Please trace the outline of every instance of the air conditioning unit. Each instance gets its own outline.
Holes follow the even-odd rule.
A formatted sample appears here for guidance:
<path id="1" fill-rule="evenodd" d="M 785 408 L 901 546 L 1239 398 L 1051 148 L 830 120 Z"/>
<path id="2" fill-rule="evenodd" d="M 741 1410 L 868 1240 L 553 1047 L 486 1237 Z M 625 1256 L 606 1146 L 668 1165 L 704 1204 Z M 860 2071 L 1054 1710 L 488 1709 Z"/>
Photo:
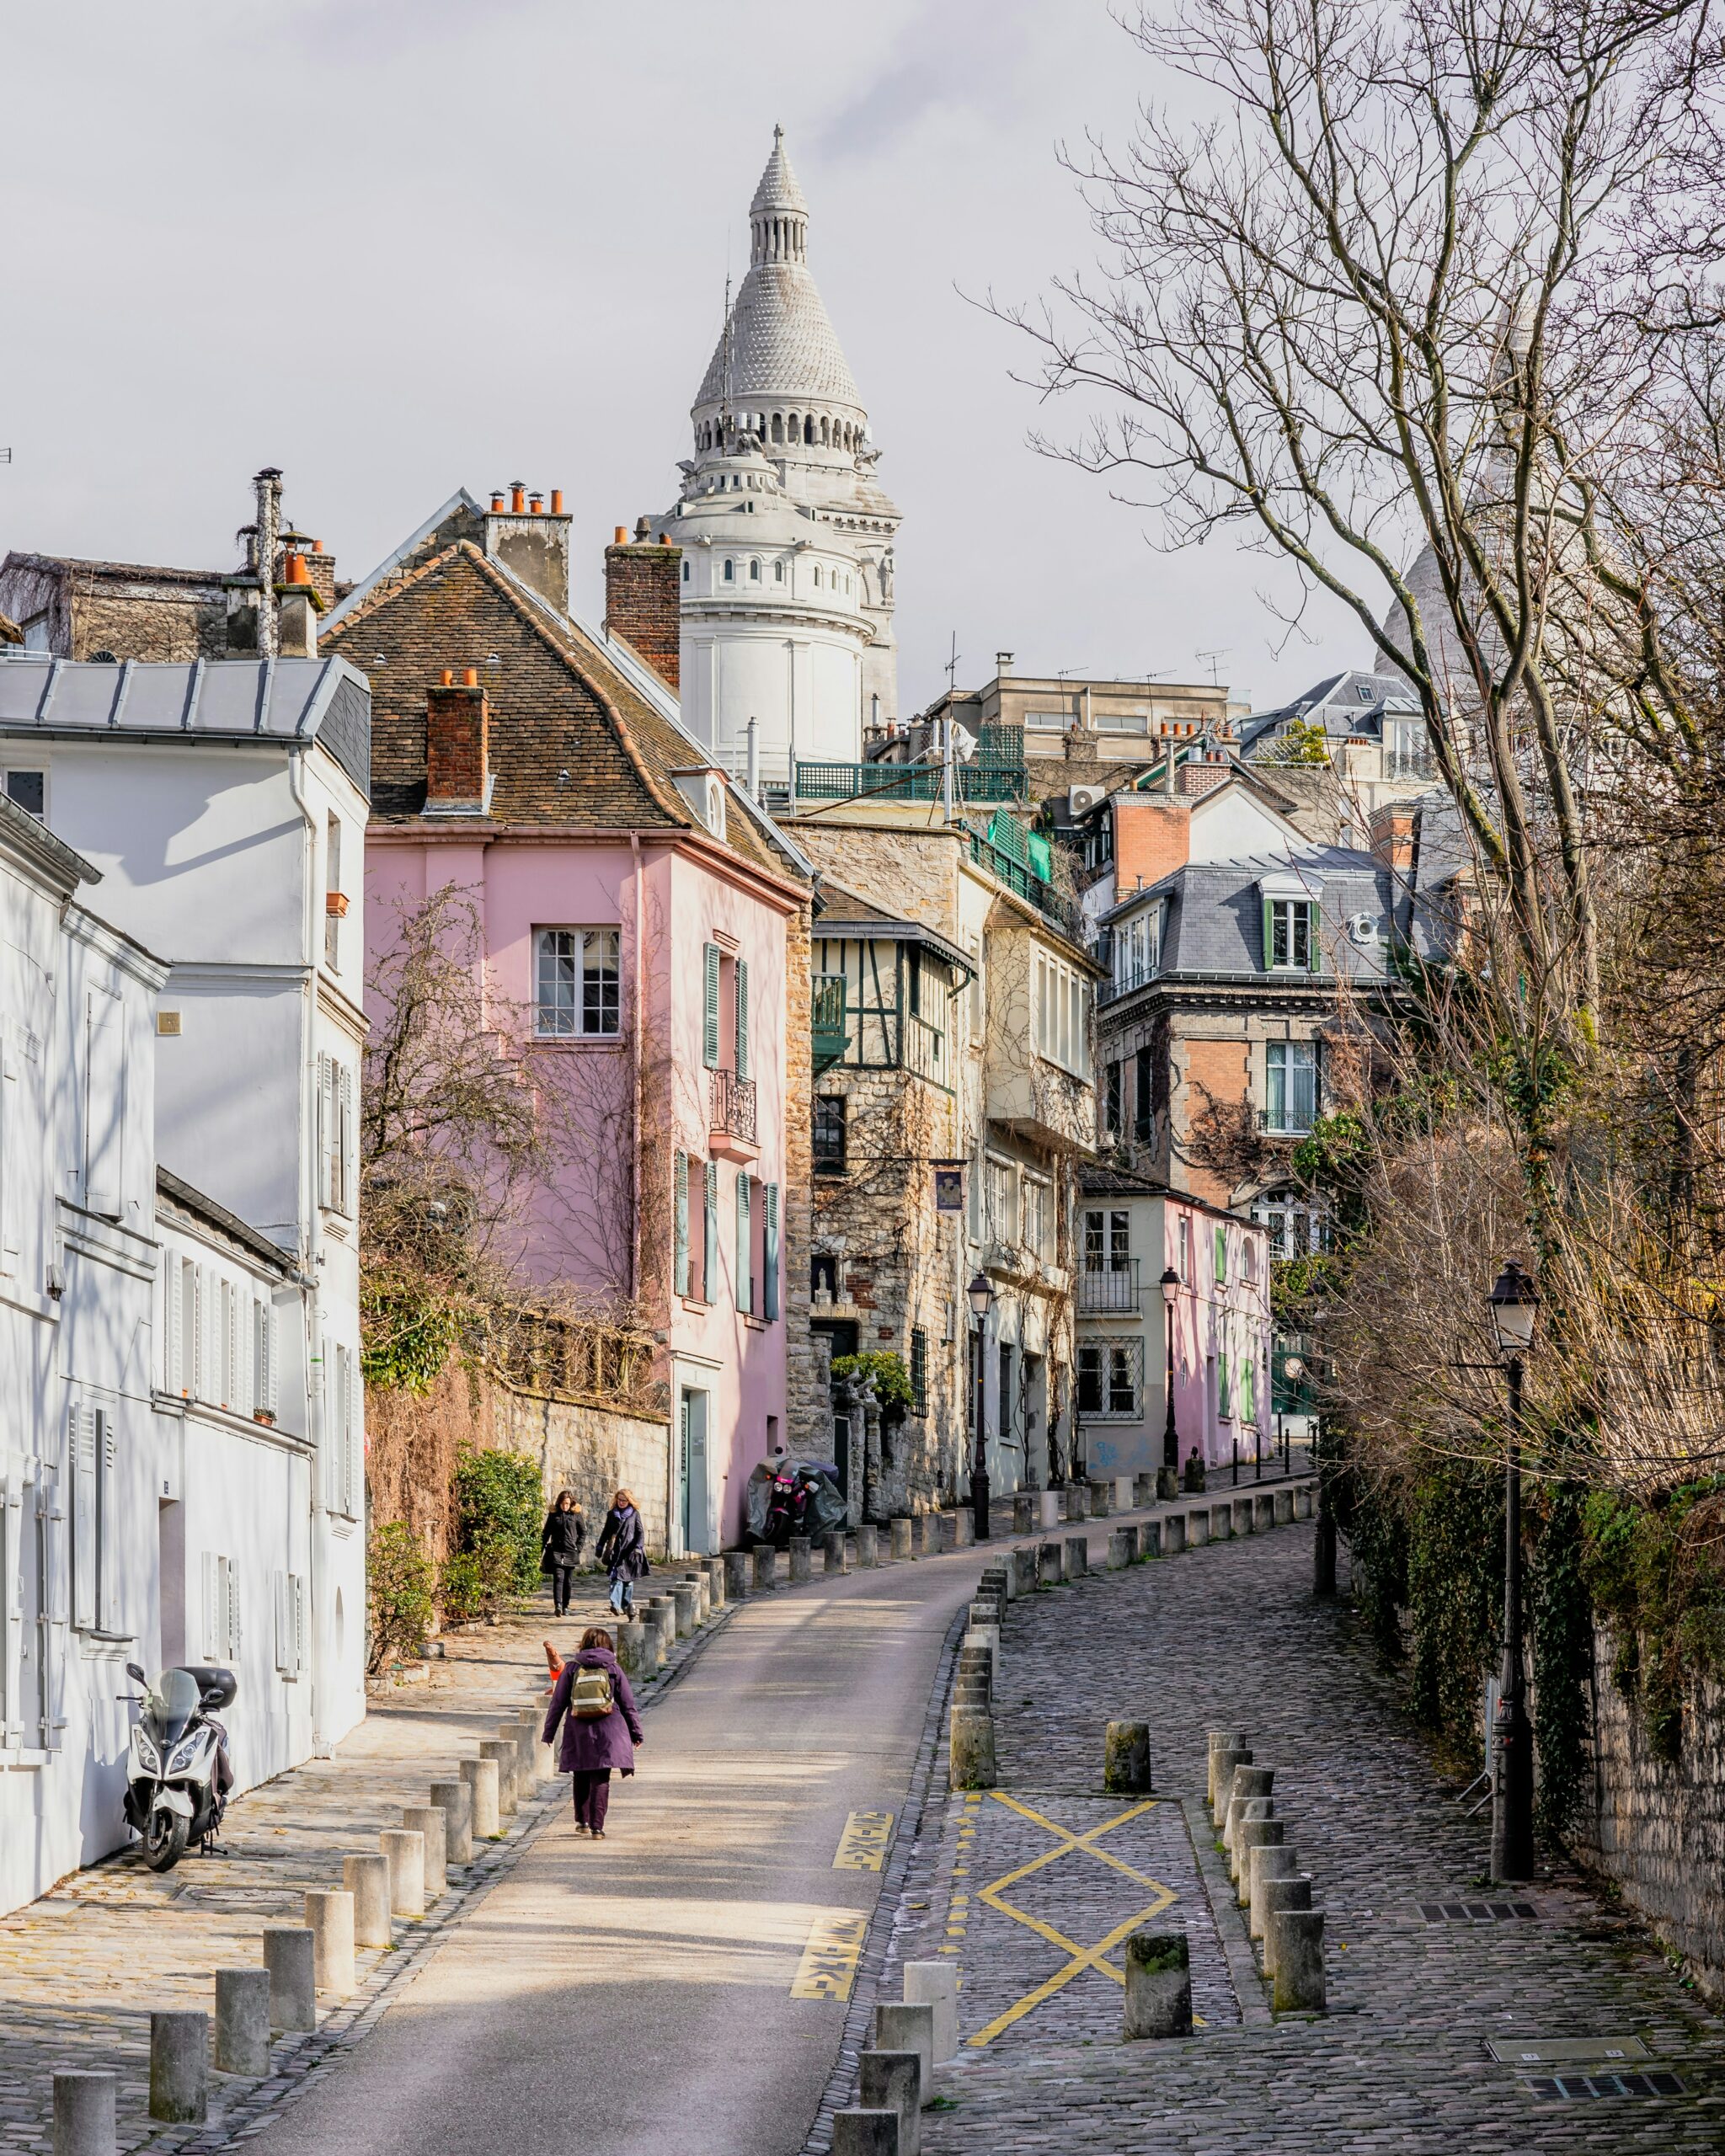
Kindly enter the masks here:
<path id="1" fill-rule="evenodd" d="M 1100 787 L 1073 786 L 1068 789 L 1068 814 L 1071 819 L 1076 820 L 1088 814 L 1108 798 L 1107 789 Z"/>

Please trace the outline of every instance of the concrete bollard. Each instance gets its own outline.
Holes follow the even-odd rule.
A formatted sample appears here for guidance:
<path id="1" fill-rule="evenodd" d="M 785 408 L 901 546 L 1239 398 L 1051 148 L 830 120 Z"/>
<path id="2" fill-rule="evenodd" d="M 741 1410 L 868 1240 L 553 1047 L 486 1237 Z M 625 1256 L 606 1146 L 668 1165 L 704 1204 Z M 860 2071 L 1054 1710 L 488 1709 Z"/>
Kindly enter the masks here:
<path id="1" fill-rule="evenodd" d="M 1045 1533 L 1060 1524 L 1060 1503 L 1059 1490 L 1044 1489 L 1035 1492 L 1035 1509 L 1033 1530 Z"/>
<path id="2" fill-rule="evenodd" d="M 756 1545 L 752 1553 L 752 1565 L 751 1591 L 757 1593 L 767 1593 L 775 1589 L 777 1582 L 777 1551 L 771 1544 Z"/>
<path id="3" fill-rule="evenodd" d="M 446 1872 L 449 1867 L 465 1867 L 473 1859 L 473 1791 L 469 1784 L 457 1776 L 455 1780 L 434 1782 L 430 1788 L 430 1803 L 442 1812 L 444 1820 Z"/>
<path id="4" fill-rule="evenodd" d="M 1247 1758 L 1235 1762 L 1231 1780 L 1226 1793 L 1229 1798 L 1267 1799 L 1273 1797 L 1275 1769 L 1255 1761 L 1248 1753 Z"/>
<path id="5" fill-rule="evenodd" d="M 825 1572 L 828 1575 L 842 1575 L 845 1565 L 845 1538 L 842 1532 L 834 1531 L 825 1534 L 822 1540 Z"/>
<path id="6" fill-rule="evenodd" d="M 724 1554 L 724 1593 L 727 1602 L 740 1602 L 746 1598 L 750 1590 L 750 1559 L 748 1551 L 733 1550 Z"/>
<path id="7" fill-rule="evenodd" d="M 1132 1549 L 1126 1531 L 1114 1529 L 1108 1535 L 1106 1550 L 1106 1568 L 1109 1570 L 1125 1569 L 1133 1561 Z"/>
<path id="8" fill-rule="evenodd" d="M 1118 1513 L 1130 1511 L 1134 1508 L 1135 1496 L 1134 1478 L 1130 1475 L 1114 1477 L 1112 1486 L 1112 1502 L 1114 1511 Z"/>
<path id="9" fill-rule="evenodd" d="M 1216 1758 L 1218 1753 L 1227 1753 L 1249 1763 L 1250 1754 L 1244 1750 L 1244 1739 L 1242 1733 L 1212 1730 L 1207 1732 L 1207 1757 L 1206 1803 L 1214 1813 L 1217 1792 Z"/>
<path id="10" fill-rule="evenodd" d="M 209 2015 L 200 2009 L 152 2010 L 150 2018 L 149 2117 L 170 2122 L 202 2122 L 206 2117 Z"/>
<path id="11" fill-rule="evenodd" d="M 409 1807 L 403 1809 L 403 1828 L 419 1833 L 422 1839 L 424 1894 L 426 1903 L 438 1901 L 447 1890 L 447 1852 L 446 1814 L 435 1806 Z"/>
<path id="12" fill-rule="evenodd" d="M 516 1749 L 512 1740 L 488 1738 L 480 1740 L 478 1749 L 481 1758 L 494 1761 L 498 1773 L 498 1807 L 500 1817 L 505 1819 L 514 1815 L 518 1808 L 515 1769 Z"/>
<path id="13" fill-rule="evenodd" d="M 1226 1817 L 1227 1803 L 1231 1793 L 1232 1775 L 1238 1765 L 1252 1764 L 1251 1750 L 1242 1748 L 1233 1751 L 1220 1751 L 1214 1755 L 1212 1762 L 1215 1794 L 1210 1804 L 1213 1825 L 1220 1832 Z"/>
<path id="14" fill-rule="evenodd" d="M 220 2072 L 261 2079 L 270 2071 L 272 1982 L 270 1969 L 247 1967 L 217 1970 L 215 1973 L 215 2068 Z"/>
<path id="15" fill-rule="evenodd" d="M 470 1790 L 472 1813 L 472 1833 L 474 1843 L 501 1838 L 501 1815 L 499 1797 L 499 1775 L 495 1760 L 482 1757 L 460 1762 L 460 1774 Z"/>
<path id="16" fill-rule="evenodd" d="M 980 1681 L 991 1691 L 994 1674 L 994 1659 L 991 1651 L 978 1647 L 968 1650 L 961 1649 L 957 1675 L 959 1681 Z"/>
<path id="17" fill-rule="evenodd" d="M 710 1621 L 714 1605 L 711 1577 L 704 1563 L 698 1562 L 690 1576 L 698 1591 L 699 1599 L 697 1622 L 703 1626 Z"/>
<path id="18" fill-rule="evenodd" d="M 275 2032 L 313 2031 L 316 2025 L 315 2001 L 316 1983 L 314 1935 L 307 1926 L 271 1925 L 263 1928 L 262 1945 L 265 1969 L 270 1978 L 270 2023 Z"/>
<path id="19" fill-rule="evenodd" d="M 856 1531 L 858 1568 L 874 1568 L 879 1562 L 879 1529 L 873 1524 L 865 1523 L 859 1525 Z"/>
<path id="20" fill-rule="evenodd" d="M 1232 1533 L 1237 1537 L 1251 1534 L 1252 1530 L 1252 1506 L 1251 1497 L 1232 1500 Z"/>
<path id="21" fill-rule="evenodd" d="M 1152 1788 L 1148 1723 L 1140 1721 L 1112 1721 L 1108 1723 L 1105 1736 L 1103 1785 L 1108 1793 L 1135 1794 L 1148 1793 Z"/>
<path id="22" fill-rule="evenodd" d="M 644 1681 L 657 1670 L 656 1640 L 649 1646 L 648 1628 L 639 1620 L 621 1624 L 617 1630 L 618 1662 L 624 1673 L 637 1683 Z"/>
<path id="23" fill-rule="evenodd" d="M 1268 1919 L 1275 1943 L 1272 2003 L 1274 2011 L 1325 2011 L 1327 2001 L 1322 1942 L 1324 1919 L 1322 1911 L 1281 1907 Z"/>
<path id="24" fill-rule="evenodd" d="M 381 1851 L 376 1854 L 352 1854 L 343 1859 L 343 1883 L 353 1903 L 355 1944 L 359 1946 L 387 1947 L 393 1940 L 390 1909 L 389 1865 L 387 1858 Z"/>
<path id="25" fill-rule="evenodd" d="M 794 1585 L 809 1583 L 812 1577 L 812 1543 L 809 1537 L 792 1536 L 788 1543 L 789 1583 Z"/>
<path id="26" fill-rule="evenodd" d="M 1266 1492 L 1254 1496 L 1252 1502 L 1252 1532 L 1263 1533 L 1270 1531 L 1274 1524 L 1274 1504 L 1273 1494 Z"/>
<path id="27" fill-rule="evenodd" d="M 1274 1978 L 1278 1937 L 1274 1924 L 1279 1913 L 1310 1911 L 1312 1906 L 1312 1883 L 1309 1875 L 1296 1873 L 1286 1878 L 1265 1880 L 1261 1894 L 1263 1918 L 1263 1953 L 1265 1977 Z"/>
<path id="28" fill-rule="evenodd" d="M 970 1709 L 953 1710 L 949 1729 L 949 1784 L 953 1789 L 991 1788 L 996 1785 L 996 1769 L 994 1723 L 991 1714 Z"/>
<path id="29" fill-rule="evenodd" d="M 1226 1502 L 1211 1506 L 1210 1516 L 1210 1537 L 1211 1540 L 1220 1541 L 1231 1539 L 1232 1529 L 1232 1503 Z"/>
<path id="30" fill-rule="evenodd" d="M 1140 1561 L 1160 1560 L 1163 1553 L 1162 1521 L 1152 1518 L 1140 1524 L 1138 1529 Z"/>
<path id="31" fill-rule="evenodd" d="M 1006 1559 L 985 1569 L 979 1585 L 982 1593 L 993 1594 L 1003 1601 L 1009 1602 L 1014 1598 L 1015 1590 L 1013 1570 L 1008 1556 Z"/>
<path id="32" fill-rule="evenodd" d="M 922 2099 L 921 2061 L 915 2052 L 871 2050 L 859 2055 L 858 2105 L 863 2110 L 895 2112 L 899 2121 L 899 2149 L 901 2156 L 920 2156 L 920 2113 Z"/>
<path id="33" fill-rule="evenodd" d="M 1181 1513 L 1166 1515 L 1161 1522 L 1162 1555 L 1169 1556 L 1184 1553 L 1186 1546 L 1186 1516 Z"/>
<path id="34" fill-rule="evenodd" d="M 1189 1509 L 1186 1516 L 1186 1540 L 1188 1550 L 1204 1546 L 1209 1540 L 1210 1508 L 1207 1505 Z"/>
<path id="35" fill-rule="evenodd" d="M 1137 1932 L 1130 1935 L 1124 1945 L 1125 1978 L 1124 2035 L 1127 2041 L 1187 2036 L 1192 2033 L 1192 2003 L 1188 1940 L 1183 1932 Z"/>
<path id="36" fill-rule="evenodd" d="M 975 1546 L 975 1528 L 974 1510 L 969 1508 L 959 1508 L 953 1515 L 954 1538 L 954 1548 L 960 1550 Z"/>
<path id="37" fill-rule="evenodd" d="M 1135 1508 L 1146 1508 L 1154 1504 L 1156 1498 L 1156 1476 L 1152 1471 L 1137 1474 L 1133 1479 L 1133 1497 Z"/>
<path id="38" fill-rule="evenodd" d="M 1273 1514 L 1274 1524 L 1278 1527 L 1293 1524 L 1294 1515 L 1293 1491 L 1287 1489 L 1281 1489 L 1272 1492 Z"/>
<path id="39" fill-rule="evenodd" d="M 952 1964 L 943 1961 L 920 1961 L 903 1964 L 903 1998 L 905 2004 L 927 2004 L 933 2009 L 933 2057 L 936 2066 L 956 2057 L 959 2047 L 957 2008 L 958 1974 Z"/>
<path id="40" fill-rule="evenodd" d="M 1090 1482 L 1088 1486 L 1089 1517 L 1097 1519 L 1110 1517 L 1113 1486 L 1110 1481 L 1096 1480 Z"/>
<path id="41" fill-rule="evenodd" d="M 518 1788 L 525 1799 L 536 1796 L 541 1781 L 553 1771 L 548 1748 L 541 1743 L 539 1732 L 543 1724 L 543 1711 L 530 1706 L 518 1710 L 516 1717 L 519 1749 L 517 1768 Z M 614 1640 L 618 1625 L 611 1627 Z"/>
<path id="42" fill-rule="evenodd" d="M 1068 1483 L 1065 1492 L 1065 1516 L 1067 1523 L 1071 1524 L 1085 1520 L 1088 1516 L 1088 1491 L 1086 1486 L 1077 1483 Z"/>
<path id="43" fill-rule="evenodd" d="M 709 1609 L 717 1609 L 724 1606 L 727 1598 L 727 1571 L 724 1556 L 712 1554 L 702 1561 L 708 1582 Z"/>
<path id="44" fill-rule="evenodd" d="M 378 1839 L 388 1868 L 390 1908 L 393 1913 L 411 1919 L 423 1917 L 425 1907 L 425 1846 L 423 1836 L 413 1829 L 382 1830 Z"/>
<path id="45" fill-rule="evenodd" d="M 339 1998 L 349 1996 L 356 1988 L 355 1964 L 355 1910 L 352 1893 L 345 1890 L 306 1890 L 304 1896 L 304 1921 L 313 1935 L 313 1969 L 315 1990 Z"/>
<path id="46" fill-rule="evenodd" d="M 1038 1585 L 1042 1588 L 1060 1583 L 1064 1577 L 1062 1545 L 1059 1540 L 1044 1540 L 1038 1544 L 1035 1553 Z"/>
<path id="47" fill-rule="evenodd" d="M 1245 1820 L 1266 1820 L 1274 1817 L 1274 1801 L 1268 1797 L 1236 1796 L 1230 1800 L 1221 1835 L 1230 1879 L 1234 1878 L 1236 1863 L 1235 1838 L 1239 1826 Z"/>
<path id="48" fill-rule="evenodd" d="M 1285 1822 L 1274 1817 L 1243 1819 L 1236 1829 L 1234 1853 L 1234 1870 L 1237 1905 L 1243 1909 L 1250 1909 L 1252 1859 L 1259 1847 L 1281 1846 L 1285 1838 Z"/>
<path id="49" fill-rule="evenodd" d="M 1012 1534 L 1022 1536 L 1032 1534 L 1036 1527 L 1037 1493 L 1031 1492 L 1014 1492 L 1012 1499 Z"/>
<path id="50" fill-rule="evenodd" d="M 1300 1485 L 1293 1492 L 1294 1518 L 1299 1521 L 1311 1519 L 1313 1513 L 1313 1492 L 1310 1485 Z"/>
<path id="51" fill-rule="evenodd" d="M 116 2156 L 116 2075 L 109 2071 L 61 2070 L 53 2073 L 53 2156 Z"/>
<path id="52" fill-rule="evenodd" d="M 852 2108 L 834 2115 L 831 2156 L 900 2156 L 900 2131 L 898 2113 L 895 2111 Z"/>
<path id="53" fill-rule="evenodd" d="M 680 1581 L 670 1583 L 669 1592 L 675 1608 L 677 1636 L 680 1639 L 690 1637 L 697 1627 L 699 1597 L 698 1590 L 692 1582 Z"/>
<path id="54" fill-rule="evenodd" d="M 1064 1577 L 1069 1582 L 1084 1576 L 1087 1569 L 1087 1538 L 1081 1535 L 1065 1538 L 1064 1543 Z"/>
<path id="55" fill-rule="evenodd" d="M 908 1517 L 894 1518 L 889 1524 L 891 1559 L 896 1561 L 909 1561 L 913 1556 L 911 1531 L 912 1523 Z"/>
<path id="56" fill-rule="evenodd" d="M 920 2070 L 921 2101 L 924 2105 L 933 2100 L 933 2009 L 932 2004 L 919 2003 L 880 2003 L 875 2009 L 874 2047 L 883 2052 L 911 2052 L 917 2056 Z"/>
<path id="57" fill-rule="evenodd" d="M 1298 1851 L 1284 1842 L 1256 1844 L 1250 1852 L 1247 1904 L 1249 1935 L 1262 1941 L 1265 1932 L 1264 1890 L 1268 1883 L 1299 1877 Z"/>
<path id="58" fill-rule="evenodd" d="M 1037 1583 L 1036 1550 L 1030 1547 L 1014 1548 L 1011 1554 L 1012 1593 L 1015 1598 L 1027 1595 L 1033 1591 Z"/>

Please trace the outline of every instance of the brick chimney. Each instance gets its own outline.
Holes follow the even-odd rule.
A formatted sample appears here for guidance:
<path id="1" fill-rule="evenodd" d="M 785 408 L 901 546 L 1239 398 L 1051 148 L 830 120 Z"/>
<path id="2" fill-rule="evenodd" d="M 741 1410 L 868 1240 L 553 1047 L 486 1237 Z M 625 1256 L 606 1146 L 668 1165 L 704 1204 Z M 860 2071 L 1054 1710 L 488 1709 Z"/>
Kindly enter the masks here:
<path id="1" fill-rule="evenodd" d="M 1392 801 L 1372 810 L 1369 825 L 1370 851 L 1383 866 L 1405 883 L 1413 873 L 1417 830 L 1417 812 L 1413 803 Z"/>
<path id="2" fill-rule="evenodd" d="M 489 765 L 489 702 L 475 669 L 468 668 L 460 683 L 454 682 L 452 670 L 444 670 L 442 683 L 426 691 L 427 743 L 427 814 L 489 811 L 492 782 Z"/>
<path id="3" fill-rule="evenodd" d="M 1151 794 L 1127 794 L 1114 798 L 1116 893 L 1123 897 L 1140 882 L 1149 886 L 1186 864 L 1189 857 L 1190 814 L 1188 803 Z"/>
<path id="4" fill-rule="evenodd" d="M 614 542 L 606 549 L 606 631 L 626 643 L 673 691 L 679 689 L 680 595 L 682 552 L 663 537 L 655 542 L 648 535 L 643 518 L 632 541 L 625 526 L 617 526 Z"/>

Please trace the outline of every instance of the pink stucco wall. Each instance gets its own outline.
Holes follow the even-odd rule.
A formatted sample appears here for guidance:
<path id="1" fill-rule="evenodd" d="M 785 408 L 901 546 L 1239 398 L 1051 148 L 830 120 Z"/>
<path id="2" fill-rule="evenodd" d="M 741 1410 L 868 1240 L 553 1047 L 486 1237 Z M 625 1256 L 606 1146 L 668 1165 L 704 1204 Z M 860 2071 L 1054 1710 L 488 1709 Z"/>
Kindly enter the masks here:
<path id="1" fill-rule="evenodd" d="M 563 1135 L 557 1169 L 523 1212 L 511 1257 L 531 1281 L 572 1281 L 600 1294 L 634 1294 L 664 1341 L 659 1374 L 670 1390 L 673 1437 L 671 1509 L 680 1518 L 681 1392 L 706 1396 L 708 1521 L 694 1521 L 689 1546 L 718 1548 L 738 1538 L 745 1479 L 785 1426 L 785 1321 L 745 1315 L 735 1307 L 734 1161 L 719 1161 L 718 1277 L 710 1304 L 673 1294 L 670 1163 L 673 1147 L 690 1155 L 692 1182 L 708 1155 L 709 1072 L 703 1065 L 704 946 L 711 942 L 748 965 L 750 1069 L 756 1089 L 757 1157 L 745 1164 L 751 1177 L 782 1187 L 787 1070 L 785 953 L 791 894 L 743 864 L 660 839 L 589 841 L 578 832 L 471 836 L 384 825 L 367 833 L 368 979 L 403 915 L 451 883 L 469 893 L 483 932 L 489 995 L 499 1027 L 531 1025 L 533 929 L 543 926 L 618 927 L 622 1031 L 616 1039 L 556 1043 L 542 1062 L 557 1074 L 552 1118 Z M 641 1005 L 639 1160 L 635 1129 L 637 981 Z M 631 1225 L 641 1193 L 640 1275 L 631 1282 Z"/>
<path id="2" fill-rule="evenodd" d="M 1176 1413 L 1183 1465 L 1195 1443 L 1210 1465 L 1229 1462 L 1236 1442 L 1242 1455 L 1250 1457 L 1260 1440 L 1268 1450 L 1273 1428 L 1269 1408 L 1270 1326 L 1267 1231 L 1252 1222 L 1227 1220 L 1172 1198 L 1162 1202 L 1164 1229 L 1163 1253 L 1156 1269 L 1180 1268 L 1180 1223 L 1187 1222 L 1191 1256 L 1173 1310 Z M 1242 1354 L 1250 1354 L 1255 1369 L 1256 1424 L 1241 1420 L 1238 1364 Z M 1220 1413 L 1215 1380 L 1216 1359 L 1225 1353 L 1229 1357 L 1231 1417 Z M 1215 1235 L 1220 1227 L 1226 1239 L 1226 1282 L 1215 1278 Z"/>

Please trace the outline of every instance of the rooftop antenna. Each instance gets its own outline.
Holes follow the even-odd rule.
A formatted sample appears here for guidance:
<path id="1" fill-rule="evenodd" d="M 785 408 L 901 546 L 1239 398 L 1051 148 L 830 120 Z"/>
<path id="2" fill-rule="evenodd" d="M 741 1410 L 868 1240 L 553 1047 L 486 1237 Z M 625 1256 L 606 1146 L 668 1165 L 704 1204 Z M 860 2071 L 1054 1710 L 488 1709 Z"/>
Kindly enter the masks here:
<path id="1" fill-rule="evenodd" d="M 948 826 L 953 822 L 955 811 L 954 795 L 955 788 L 953 736 L 956 668 L 959 660 L 955 631 L 952 633 L 949 656 L 947 669 L 948 686 L 943 723 L 943 819 Z"/>
<path id="2" fill-rule="evenodd" d="M 1231 650 L 1231 647 L 1222 647 L 1210 650 L 1195 651 L 1194 656 L 1200 661 L 1207 659 L 1211 663 L 1213 686 L 1219 686 L 1219 670 L 1216 663 L 1221 655 L 1227 655 Z"/>
<path id="3" fill-rule="evenodd" d="M 725 438 L 730 429 L 733 388 L 732 298 L 732 278 L 728 270 L 726 279 L 722 339 L 723 346 L 722 386 L 719 447 L 723 455 L 726 446 Z"/>

